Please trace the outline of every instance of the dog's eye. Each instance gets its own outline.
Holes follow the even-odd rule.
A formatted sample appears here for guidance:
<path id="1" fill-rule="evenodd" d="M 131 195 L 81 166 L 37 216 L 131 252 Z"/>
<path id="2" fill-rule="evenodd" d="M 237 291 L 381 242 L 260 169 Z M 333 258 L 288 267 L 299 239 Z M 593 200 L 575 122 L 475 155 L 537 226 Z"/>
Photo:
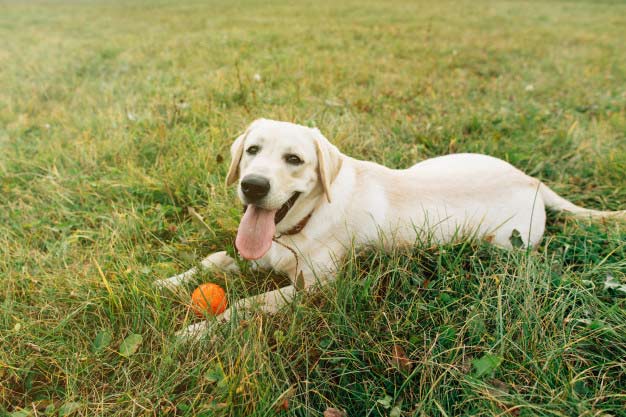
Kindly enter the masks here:
<path id="1" fill-rule="evenodd" d="M 246 151 L 248 154 L 253 155 L 257 154 L 259 151 L 259 147 L 255 145 L 248 147 Z"/>
<path id="2" fill-rule="evenodd" d="M 289 164 L 294 165 L 299 165 L 303 163 L 303 161 L 301 158 L 294 154 L 288 154 L 284 156 L 284 160 Z"/>

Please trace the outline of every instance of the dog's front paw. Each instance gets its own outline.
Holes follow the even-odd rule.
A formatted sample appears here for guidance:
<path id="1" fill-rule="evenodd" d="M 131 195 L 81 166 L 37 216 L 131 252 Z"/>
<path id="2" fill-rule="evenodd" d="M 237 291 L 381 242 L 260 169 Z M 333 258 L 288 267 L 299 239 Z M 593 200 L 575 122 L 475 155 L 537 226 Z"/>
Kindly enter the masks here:
<path id="1" fill-rule="evenodd" d="M 203 269 L 214 270 L 219 270 L 224 272 L 239 273 L 239 268 L 236 261 L 225 251 L 215 252 L 216 253 L 211 254 L 201 261 L 201 265 Z"/>
<path id="2" fill-rule="evenodd" d="M 156 288 L 161 289 L 175 290 L 180 284 L 175 278 L 177 277 L 169 277 L 171 278 L 164 279 L 160 279 L 153 282 L 153 284 Z"/>
<path id="3" fill-rule="evenodd" d="M 218 316 L 217 315 L 217 320 L 220 322 L 226 322 L 230 321 L 232 313 L 232 312 L 231 308 L 227 308 L 225 311 Z"/>
<path id="4" fill-rule="evenodd" d="M 176 336 L 179 340 L 184 341 L 189 341 L 198 340 L 206 335 L 210 334 L 214 330 L 217 323 L 214 321 L 202 321 L 204 322 L 197 323 L 190 325 L 186 328 L 176 332 Z"/>
<path id="5" fill-rule="evenodd" d="M 231 316 L 230 309 L 228 309 L 214 319 L 207 320 L 190 325 L 186 328 L 177 332 L 176 333 L 176 337 L 180 340 L 187 341 L 198 340 L 205 336 L 211 335 L 211 340 L 214 340 L 215 334 L 214 334 L 220 324 L 222 324 L 229 320 Z"/>

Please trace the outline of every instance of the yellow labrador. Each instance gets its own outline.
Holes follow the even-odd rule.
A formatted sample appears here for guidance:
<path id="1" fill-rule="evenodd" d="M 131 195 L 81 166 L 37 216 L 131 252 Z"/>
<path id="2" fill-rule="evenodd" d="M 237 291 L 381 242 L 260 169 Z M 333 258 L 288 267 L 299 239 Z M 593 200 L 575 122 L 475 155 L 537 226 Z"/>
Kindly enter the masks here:
<path id="1" fill-rule="evenodd" d="M 258 267 L 271 269 L 289 275 L 292 285 L 239 301 L 220 316 L 226 321 L 234 308 L 241 310 L 257 307 L 267 312 L 275 312 L 294 297 L 297 290 L 332 279 L 342 259 L 351 246 L 382 245 L 387 248 L 396 245 L 411 245 L 422 239 L 444 243 L 464 234 L 481 237 L 501 247 L 511 248 L 513 235 L 526 246 L 536 246 L 542 238 L 546 219 L 545 206 L 577 215 L 626 217 L 626 211 L 608 212 L 584 209 L 559 196 L 544 184 L 520 171 L 505 161 L 479 154 L 454 154 L 430 159 L 403 170 L 390 169 L 372 162 L 358 160 L 343 154 L 322 135 L 319 130 L 287 122 L 260 119 L 253 122 L 231 146 L 232 160 L 226 180 L 228 185 L 237 183 L 239 197 L 246 209 L 239 226 L 235 244 L 241 257 L 255 262 Z M 238 271 L 237 263 L 224 252 L 217 252 L 202 260 L 201 268 Z M 173 287 L 188 281 L 198 270 L 193 268 L 184 273 L 156 283 L 160 286 Z M 185 336 L 202 334 L 208 324 L 204 322 L 189 327 L 180 334 Z"/>

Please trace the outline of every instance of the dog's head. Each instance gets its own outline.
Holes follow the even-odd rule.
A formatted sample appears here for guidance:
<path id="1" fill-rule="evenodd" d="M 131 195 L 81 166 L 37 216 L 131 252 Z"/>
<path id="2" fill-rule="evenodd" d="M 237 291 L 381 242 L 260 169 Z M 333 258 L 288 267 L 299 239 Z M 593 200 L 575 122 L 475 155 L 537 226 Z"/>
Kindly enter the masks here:
<path id="1" fill-rule="evenodd" d="M 239 199 L 247 207 L 239 227 L 236 244 L 242 256 L 248 259 L 257 259 L 263 256 L 269 249 L 277 227 L 307 201 L 324 197 L 331 202 L 331 185 L 339 172 L 342 160 L 340 152 L 318 130 L 291 123 L 262 119 L 258 119 L 251 124 L 242 135 L 237 138 L 231 147 L 232 160 L 227 176 L 227 186 L 237 182 Z"/>

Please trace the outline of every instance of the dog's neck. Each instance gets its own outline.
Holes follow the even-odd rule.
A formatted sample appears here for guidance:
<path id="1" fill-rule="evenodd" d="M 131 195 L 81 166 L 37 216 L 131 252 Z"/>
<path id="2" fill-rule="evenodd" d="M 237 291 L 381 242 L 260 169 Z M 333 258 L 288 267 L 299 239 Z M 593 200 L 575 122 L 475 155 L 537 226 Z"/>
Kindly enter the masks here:
<path id="1" fill-rule="evenodd" d="M 298 223 L 290 229 L 286 231 L 279 234 L 279 236 L 285 236 L 294 235 L 300 233 L 304 228 L 307 224 L 311 217 L 313 213 L 314 212 L 311 212 L 306 216 Z"/>
<path id="2" fill-rule="evenodd" d="M 315 189 L 309 194 L 298 199 L 292 208 L 281 222 L 277 226 L 276 234 L 278 237 L 298 234 L 305 228 L 324 196 L 320 186 L 319 189 Z"/>

